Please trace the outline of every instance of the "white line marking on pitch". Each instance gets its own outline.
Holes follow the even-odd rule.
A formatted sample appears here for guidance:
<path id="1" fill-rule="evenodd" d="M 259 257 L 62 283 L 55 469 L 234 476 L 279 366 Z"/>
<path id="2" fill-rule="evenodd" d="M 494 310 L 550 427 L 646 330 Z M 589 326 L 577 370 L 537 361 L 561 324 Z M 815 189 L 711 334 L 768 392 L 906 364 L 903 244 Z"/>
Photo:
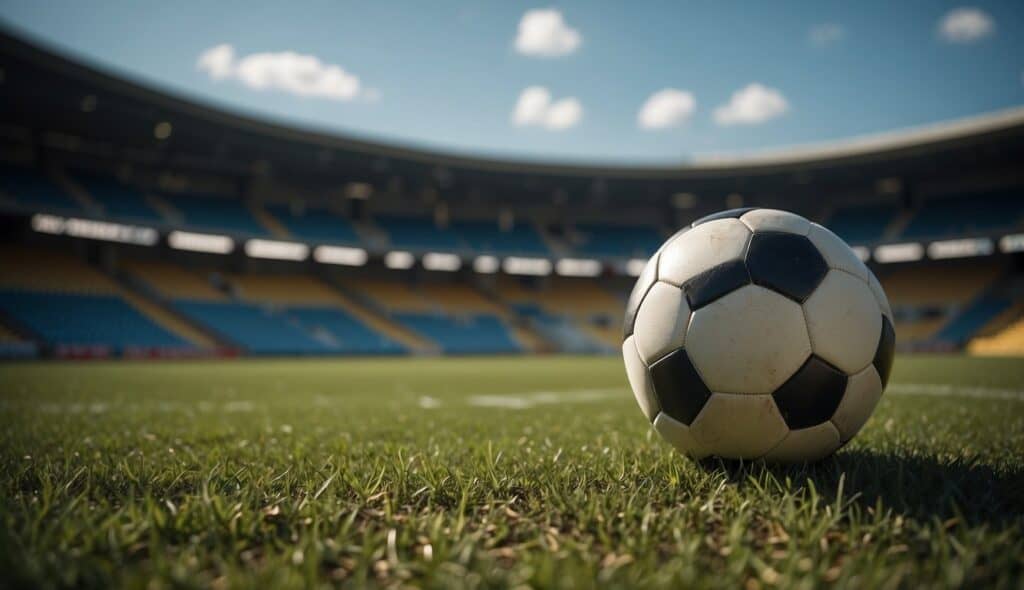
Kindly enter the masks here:
<path id="1" fill-rule="evenodd" d="M 510 409 L 526 409 L 541 405 L 574 402 L 589 402 L 602 400 L 627 394 L 622 388 L 605 388 L 603 389 L 583 389 L 563 391 L 545 391 L 529 392 L 499 395 L 477 395 L 469 397 L 467 401 L 470 405 L 485 407 L 492 407 Z"/>
<path id="2" fill-rule="evenodd" d="M 617 388 L 593 389 L 570 390 L 558 392 L 548 391 L 526 392 L 506 394 L 475 395 L 468 398 L 467 403 L 474 406 L 521 410 L 549 404 L 598 401 L 628 394 L 628 391 Z M 893 384 L 886 389 L 886 393 L 900 396 L 913 395 L 940 397 L 958 397 L 1001 400 L 1024 401 L 1024 390 L 1003 389 L 982 387 L 907 383 L 905 384 Z"/>

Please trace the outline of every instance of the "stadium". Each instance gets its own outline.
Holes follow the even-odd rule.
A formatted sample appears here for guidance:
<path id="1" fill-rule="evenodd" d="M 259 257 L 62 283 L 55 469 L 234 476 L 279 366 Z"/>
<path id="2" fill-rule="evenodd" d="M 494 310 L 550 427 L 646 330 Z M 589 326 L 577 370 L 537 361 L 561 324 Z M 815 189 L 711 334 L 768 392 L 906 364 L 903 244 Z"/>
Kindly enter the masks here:
<path id="1" fill-rule="evenodd" d="M 0 35 L 0 357 L 3 472 L 0 549 L 7 587 L 414 585 L 431 587 L 590 586 L 963 586 L 1016 587 L 1022 579 L 1024 397 L 1024 107 L 827 143 L 656 166 L 498 158 L 369 140 L 242 114 L 130 79 L 7 31 Z M 724 463 L 695 468 L 662 446 L 636 414 L 622 371 L 623 309 L 645 261 L 678 229 L 719 210 L 750 207 L 792 210 L 841 236 L 878 277 L 892 307 L 898 355 L 892 386 L 860 438 L 821 465 L 786 468 Z"/>

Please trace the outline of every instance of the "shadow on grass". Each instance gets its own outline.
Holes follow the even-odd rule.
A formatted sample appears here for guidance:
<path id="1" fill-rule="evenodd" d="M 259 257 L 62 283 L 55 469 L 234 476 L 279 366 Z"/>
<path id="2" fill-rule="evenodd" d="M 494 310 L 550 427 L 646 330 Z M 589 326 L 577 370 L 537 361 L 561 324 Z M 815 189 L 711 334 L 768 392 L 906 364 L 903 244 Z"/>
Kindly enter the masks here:
<path id="1" fill-rule="evenodd" d="M 791 466 L 718 460 L 706 460 L 701 462 L 707 469 L 721 469 L 731 481 L 741 485 L 750 478 L 760 479 L 770 476 L 781 482 L 789 480 L 793 489 L 805 488 L 811 482 L 824 502 L 834 502 L 841 486 L 844 502 L 851 501 L 865 509 L 881 504 L 882 508 L 919 520 L 959 518 L 972 525 L 987 524 L 1000 528 L 1024 521 L 1024 470 L 1013 468 L 998 470 L 988 465 L 958 458 L 945 460 L 930 456 L 889 454 L 859 449 L 847 449 L 816 464 Z"/>

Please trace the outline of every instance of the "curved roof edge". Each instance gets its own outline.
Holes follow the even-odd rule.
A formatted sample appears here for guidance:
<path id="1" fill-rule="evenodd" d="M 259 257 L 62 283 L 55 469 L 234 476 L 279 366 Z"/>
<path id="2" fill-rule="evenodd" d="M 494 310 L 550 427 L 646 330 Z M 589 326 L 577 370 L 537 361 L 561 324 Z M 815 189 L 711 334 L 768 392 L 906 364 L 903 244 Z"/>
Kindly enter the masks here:
<path id="1" fill-rule="evenodd" d="M 876 160 L 892 156 L 937 150 L 965 141 L 980 140 L 991 134 L 1024 130 L 1024 106 L 940 123 L 834 141 L 732 154 L 704 155 L 676 165 L 632 165 L 597 162 L 587 163 L 507 159 L 459 153 L 406 144 L 390 143 L 325 132 L 238 113 L 183 97 L 173 92 L 133 81 L 126 77 L 63 55 L 39 42 L 29 40 L 0 21 L 0 53 L 13 54 L 40 67 L 93 84 L 108 91 L 150 103 L 171 113 L 175 111 L 216 124 L 274 139 L 431 165 L 487 171 L 545 175 L 634 178 L 676 178 L 770 173 L 795 168 L 820 168 L 853 161 Z"/>
<path id="2" fill-rule="evenodd" d="M 877 133 L 867 134 L 838 140 L 727 154 L 707 154 L 694 157 L 694 168 L 709 167 L 721 168 L 779 164 L 795 164 L 855 156 L 921 146 L 960 139 L 1008 129 L 1024 125 L 1024 105 L 992 112 L 941 122 Z"/>

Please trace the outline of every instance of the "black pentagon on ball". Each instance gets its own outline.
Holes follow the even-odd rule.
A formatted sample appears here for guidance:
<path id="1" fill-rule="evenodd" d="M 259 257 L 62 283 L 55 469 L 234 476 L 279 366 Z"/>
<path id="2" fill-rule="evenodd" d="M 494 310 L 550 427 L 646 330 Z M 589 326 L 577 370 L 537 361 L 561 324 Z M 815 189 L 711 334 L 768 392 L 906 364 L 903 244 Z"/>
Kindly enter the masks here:
<path id="1" fill-rule="evenodd" d="M 814 245 L 807 237 L 789 233 L 773 232 L 755 232 L 751 239 L 746 258 L 747 267 L 753 283 L 769 288 L 789 298 L 801 303 L 805 301 L 824 278 L 829 269 L 827 263 Z"/>
<path id="2" fill-rule="evenodd" d="M 879 375 L 883 388 L 886 388 L 890 375 L 894 359 L 895 343 L 895 333 L 891 322 L 884 314 L 882 317 L 882 327 L 878 346 L 872 363 Z"/>
<path id="3" fill-rule="evenodd" d="M 686 425 L 691 424 L 712 394 L 703 381 L 684 349 L 677 349 L 652 364 L 650 370 L 655 394 L 662 412 Z"/>
<path id="4" fill-rule="evenodd" d="M 695 276 L 683 284 L 683 290 L 687 298 L 688 304 L 691 310 L 696 310 L 737 289 L 750 283 L 749 273 L 743 260 L 735 260 L 721 264 Z"/>
<path id="5" fill-rule="evenodd" d="M 817 357 L 812 355 L 796 373 L 772 394 L 776 404 L 790 429 L 806 428 L 826 422 L 833 416 L 844 395 L 848 379 L 844 373 Z"/>
<path id="6" fill-rule="evenodd" d="M 633 333 L 636 316 L 641 303 L 649 290 L 657 281 L 657 269 L 660 252 L 656 252 L 647 264 L 642 272 L 639 276 L 627 301 L 623 326 L 623 340 L 627 339 Z"/>
<path id="7" fill-rule="evenodd" d="M 744 208 L 739 208 L 722 211 L 708 215 L 698 219 L 691 223 L 691 227 L 696 227 L 704 223 L 720 219 L 738 218 L 748 212 L 755 210 L 757 207 L 748 207 Z"/>

